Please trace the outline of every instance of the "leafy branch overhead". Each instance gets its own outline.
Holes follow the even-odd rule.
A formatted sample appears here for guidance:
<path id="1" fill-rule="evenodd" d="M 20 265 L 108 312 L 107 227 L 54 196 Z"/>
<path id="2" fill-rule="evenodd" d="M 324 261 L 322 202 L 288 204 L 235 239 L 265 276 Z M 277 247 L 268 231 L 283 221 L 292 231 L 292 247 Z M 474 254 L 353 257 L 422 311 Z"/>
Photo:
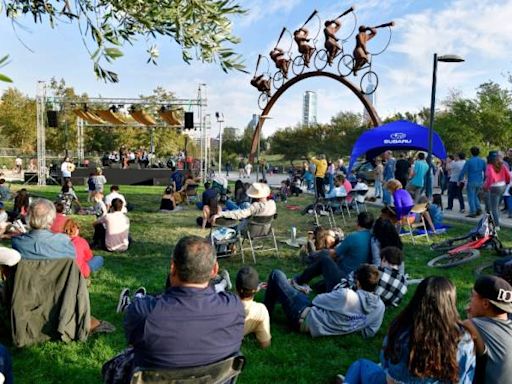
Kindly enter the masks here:
<path id="1" fill-rule="evenodd" d="M 219 64 L 224 72 L 232 70 L 245 71 L 241 56 L 232 49 L 231 45 L 240 43 L 240 39 L 233 35 L 230 17 L 246 13 L 234 0 L 77 0 L 73 2 L 69 0 L 4 0 L 3 5 L 6 16 L 15 22 L 19 22 L 20 17 L 30 15 L 35 23 L 48 22 L 52 28 L 56 27 L 58 22 L 66 19 L 77 25 L 94 64 L 93 68 L 98 77 L 106 81 L 118 82 L 117 74 L 105 68 L 103 64 L 112 62 L 123 55 L 122 49 L 126 43 L 132 44 L 142 37 L 148 44 L 147 52 L 148 56 L 147 62 L 157 63 L 160 52 L 155 40 L 162 37 L 169 37 L 181 47 L 183 61 L 189 63 L 194 59 L 209 63 L 214 62 Z"/>

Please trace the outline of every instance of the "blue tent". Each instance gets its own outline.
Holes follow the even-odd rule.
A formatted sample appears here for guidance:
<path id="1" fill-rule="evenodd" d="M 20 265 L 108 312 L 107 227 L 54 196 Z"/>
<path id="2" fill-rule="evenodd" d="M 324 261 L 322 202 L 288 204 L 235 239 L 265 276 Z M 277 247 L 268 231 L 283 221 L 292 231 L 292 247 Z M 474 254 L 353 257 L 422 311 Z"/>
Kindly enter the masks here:
<path id="1" fill-rule="evenodd" d="M 373 159 L 382 153 L 387 150 L 421 150 L 428 151 L 428 128 L 405 120 L 399 120 L 373 128 L 363 133 L 354 144 L 350 159 L 349 170 L 351 169 L 358 157 L 365 155 L 367 159 Z M 433 131 L 433 154 L 440 159 L 445 159 L 447 156 L 444 144 L 437 133 Z"/>

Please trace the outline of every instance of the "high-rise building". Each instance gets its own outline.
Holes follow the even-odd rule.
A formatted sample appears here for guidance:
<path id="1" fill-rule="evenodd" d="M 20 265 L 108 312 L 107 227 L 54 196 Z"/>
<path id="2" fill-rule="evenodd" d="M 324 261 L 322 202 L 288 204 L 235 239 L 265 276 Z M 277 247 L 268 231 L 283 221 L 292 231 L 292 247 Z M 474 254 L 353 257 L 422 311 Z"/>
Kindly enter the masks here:
<path id="1" fill-rule="evenodd" d="M 303 98 L 303 117 L 302 122 L 303 126 L 308 126 L 317 123 L 317 97 L 316 92 L 312 91 L 305 91 Z"/>
<path id="2" fill-rule="evenodd" d="M 376 94 L 377 92 L 373 90 L 375 89 L 375 84 L 369 83 L 367 87 L 366 92 L 372 94 L 367 94 L 363 97 L 365 97 L 369 103 L 369 104 L 375 107 L 376 103 Z M 371 119 L 369 114 L 365 107 L 363 113 L 363 123 L 371 123 Z M 373 91 L 375 92 L 371 93 Z"/>

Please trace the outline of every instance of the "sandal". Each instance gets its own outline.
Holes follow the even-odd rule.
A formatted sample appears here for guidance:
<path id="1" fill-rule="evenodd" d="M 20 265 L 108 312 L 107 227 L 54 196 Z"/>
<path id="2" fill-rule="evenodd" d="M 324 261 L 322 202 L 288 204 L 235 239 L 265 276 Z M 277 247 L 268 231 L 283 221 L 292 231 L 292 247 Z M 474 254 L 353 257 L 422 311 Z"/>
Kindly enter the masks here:
<path id="1" fill-rule="evenodd" d="M 90 334 L 103 333 L 111 333 L 115 331 L 116 330 L 115 326 L 107 321 L 103 320 L 101 320 L 98 326 L 93 329 L 91 329 Z"/>

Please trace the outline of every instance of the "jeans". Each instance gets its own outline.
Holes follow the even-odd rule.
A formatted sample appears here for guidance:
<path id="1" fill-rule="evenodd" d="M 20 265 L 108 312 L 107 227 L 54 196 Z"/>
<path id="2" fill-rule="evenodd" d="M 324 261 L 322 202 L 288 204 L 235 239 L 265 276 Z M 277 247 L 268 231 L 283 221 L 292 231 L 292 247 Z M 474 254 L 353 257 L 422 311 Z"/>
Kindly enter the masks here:
<path id="1" fill-rule="evenodd" d="M 335 261 L 327 254 L 323 254 L 308 267 L 303 271 L 303 273 L 295 278 L 296 282 L 301 285 L 307 283 L 317 276 L 323 276 L 325 283 L 326 292 L 330 292 L 340 281 L 344 276 L 342 272 L 339 269 Z"/>
<path id="2" fill-rule="evenodd" d="M 329 191 L 327 192 L 331 193 L 333 191 L 334 187 L 334 175 L 331 173 L 328 174 L 329 186 Z"/>
<path id="3" fill-rule="evenodd" d="M 375 185 L 374 183 L 375 191 L 375 197 L 381 197 L 383 194 L 383 186 L 382 181 L 378 180 L 375 180 Z"/>
<path id="4" fill-rule="evenodd" d="M 102 268 L 104 264 L 104 258 L 101 256 L 93 256 L 93 258 L 87 262 L 91 271 L 91 272 L 95 272 Z"/>
<path id="5" fill-rule="evenodd" d="M 503 185 L 504 186 L 491 186 L 490 190 L 486 192 L 485 199 L 485 204 L 487 212 L 491 213 L 493 219 L 496 226 L 500 226 L 499 217 L 500 214 L 499 209 L 499 204 L 502 196 L 507 186 Z"/>
<path id="6" fill-rule="evenodd" d="M 311 302 L 306 295 L 297 290 L 290 285 L 286 276 L 281 270 L 276 269 L 271 272 L 269 276 L 267 288 L 264 299 L 264 303 L 271 317 L 275 306 L 277 302 L 281 303 L 284 312 L 291 326 L 298 329 L 299 325 L 300 316 L 304 309 L 312 305 Z"/>
<path id="7" fill-rule="evenodd" d="M 508 212 L 508 216 L 511 217 L 512 217 L 512 196 L 505 196 L 504 198 L 507 208 Z"/>
<path id="8" fill-rule="evenodd" d="M 386 384 L 386 374 L 384 370 L 378 365 L 370 360 L 364 359 L 359 359 L 350 365 L 349 369 L 346 373 L 344 382 L 352 384 Z"/>
<path id="9" fill-rule="evenodd" d="M 458 182 L 454 182 L 450 181 L 448 185 L 448 204 L 447 209 L 453 209 L 453 201 L 455 198 L 459 200 L 460 210 L 464 210 L 465 206 L 464 205 L 464 199 L 462 194 L 463 184 L 459 184 Z"/>
<path id="10" fill-rule="evenodd" d="M 319 197 L 325 197 L 324 179 L 320 177 L 315 177 L 316 195 L 317 199 Z"/>
<path id="11" fill-rule="evenodd" d="M 467 186 L 467 193 L 469 209 L 469 213 L 471 214 L 475 214 L 479 211 L 481 211 L 480 200 L 478 196 L 478 192 L 479 192 L 482 186 L 482 183 L 478 182 L 469 182 Z"/>
<path id="12" fill-rule="evenodd" d="M 12 360 L 8 350 L 2 345 L 0 343 L 0 373 L 4 374 L 5 380 L 5 384 L 12 384 L 13 382 L 12 364 Z"/>
<path id="13" fill-rule="evenodd" d="M 389 192 L 387 188 L 384 188 L 383 191 L 383 203 L 386 205 L 391 205 L 392 203 L 392 196 L 390 192 Z"/>

